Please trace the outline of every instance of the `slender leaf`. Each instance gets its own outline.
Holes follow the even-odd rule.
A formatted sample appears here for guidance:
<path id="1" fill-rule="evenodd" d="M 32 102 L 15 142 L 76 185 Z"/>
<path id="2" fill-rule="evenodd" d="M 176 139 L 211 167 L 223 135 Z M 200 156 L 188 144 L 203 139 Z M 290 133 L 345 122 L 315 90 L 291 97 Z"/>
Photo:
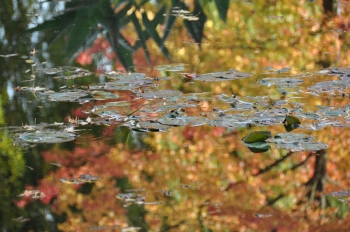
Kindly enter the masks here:
<path id="1" fill-rule="evenodd" d="M 217 7 L 220 17 L 225 23 L 227 18 L 227 13 L 229 6 L 229 4 L 230 0 L 215 0 L 215 3 Z"/>
<path id="2" fill-rule="evenodd" d="M 192 21 L 184 20 L 184 24 L 191 36 L 195 41 L 197 43 L 200 45 L 203 35 L 204 25 L 207 19 L 207 18 L 202 8 L 198 2 L 198 0 L 196 0 L 195 3 L 195 8 L 193 12 L 192 11 L 193 15 L 197 15 L 198 19 L 197 21 Z"/>
<path id="3" fill-rule="evenodd" d="M 66 48 L 66 50 L 73 54 L 77 52 L 82 45 L 84 45 L 85 42 L 89 33 L 90 33 L 93 22 L 88 20 L 89 16 L 86 11 L 80 11 L 77 16 L 74 22 L 69 30 L 67 37 Z"/>
<path id="4" fill-rule="evenodd" d="M 147 17 L 146 13 L 142 13 L 142 20 L 147 32 L 150 36 L 156 43 L 160 48 L 165 57 L 169 60 L 170 60 L 170 56 L 169 52 L 165 46 L 162 46 L 162 41 L 155 27 L 159 24 L 158 23 L 154 23 L 154 20 L 151 22 Z M 160 20 L 162 20 L 161 18 Z"/>
<path id="5" fill-rule="evenodd" d="M 131 20 L 133 23 L 139 38 L 139 42 L 140 41 L 145 53 L 145 56 L 148 63 L 151 64 L 150 57 L 146 42 L 146 39 L 140 23 L 137 18 L 135 13 L 134 13 L 132 14 L 131 15 Z"/>

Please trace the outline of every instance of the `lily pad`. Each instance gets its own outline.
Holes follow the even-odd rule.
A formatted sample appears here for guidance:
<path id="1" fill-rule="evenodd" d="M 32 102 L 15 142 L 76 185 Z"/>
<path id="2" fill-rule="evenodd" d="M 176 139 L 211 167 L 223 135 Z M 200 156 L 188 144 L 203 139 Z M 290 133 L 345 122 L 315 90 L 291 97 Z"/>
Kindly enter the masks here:
<path id="1" fill-rule="evenodd" d="M 242 140 L 244 141 L 242 142 L 249 143 L 264 142 L 269 138 L 271 138 L 271 132 L 267 131 L 254 131 L 245 136 Z"/>
<path id="2" fill-rule="evenodd" d="M 131 128 L 136 131 L 141 131 L 146 132 L 144 131 L 154 132 L 163 131 L 167 131 L 172 127 L 170 126 L 161 124 L 157 122 L 139 122 L 137 125 L 137 127 Z"/>
<path id="3" fill-rule="evenodd" d="M 88 96 L 88 92 L 82 91 L 66 91 L 68 92 L 63 92 L 53 93 L 49 95 L 49 100 L 54 101 L 67 101 L 71 102 L 78 101 L 78 99 L 83 97 Z"/>
<path id="4" fill-rule="evenodd" d="M 90 93 L 92 94 L 90 95 L 93 95 L 94 99 L 97 100 L 116 99 L 120 97 L 119 96 L 115 94 L 109 93 L 111 92 L 101 91 L 94 91 Z"/>
<path id="5" fill-rule="evenodd" d="M 302 84 L 303 82 L 303 80 L 302 79 L 294 78 L 265 78 L 261 80 L 260 79 L 260 84 L 268 86 L 272 86 L 274 85 L 282 87 L 291 87 Z"/>
<path id="6" fill-rule="evenodd" d="M 67 132 L 55 131 L 39 131 L 35 132 L 31 132 L 22 134 L 18 137 L 22 140 L 29 143 L 59 143 L 71 141 L 75 139 L 75 134 Z"/>
<path id="7" fill-rule="evenodd" d="M 193 78 L 193 80 L 200 81 L 211 82 L 226 81 L 238 79 L 247 78 L 248 78 L 254 75 L 253 74 L 246 72 L 240 72 L 234 69 L 233 69 L 226 71 L 209 73 L 200 75 Z"/>
<path id="8" fill-rule="evenodd" d="M 301 123 L 299 119 L 293 116 L 288 115 L 283 122 L 286 130 L 288 132 L 294 130 L 294 129 L 298 128 Z"/>
<path id="9" fill-rule="evenodd" d="M 328 148 L 328 145 L 320 142 L 298 142 L 294 143 L 280 143 L 276 144 L 276 148 L 281 149 L 285 149 L 293 151 L 316 151 L 326 149 Z"/>
<path id="10" fill-rule="evenodd" d="M 245 144 L 248 148 L 251 151 L 255 153 L 262 153 L 267 151 L 271 148 L 269 144 L 265 142 L 254 142 L 252 143 L 245 143 Z"/>
<path id="11" fill-rule="evenodd" d="M 313 140 L 314 138 L 311 136 L 306 134 L 296 133 L 282 133 L 278 134 L 272 138 L 267 139 L 266 142 L 275 143 L 288 143 L 305 142 L 309 142 Z"/>
<path id="12" fill-rule="evenodd" d="M 139 96 L 146 99 L 153 99 L 160 98 L 164 99 L 172 97 L 181 95 L 182 93 L 181 91 L 175 90 L 157 90 L 155 91 L 151 91 L 143 93 L 138 94 L 138 96 Z"/>

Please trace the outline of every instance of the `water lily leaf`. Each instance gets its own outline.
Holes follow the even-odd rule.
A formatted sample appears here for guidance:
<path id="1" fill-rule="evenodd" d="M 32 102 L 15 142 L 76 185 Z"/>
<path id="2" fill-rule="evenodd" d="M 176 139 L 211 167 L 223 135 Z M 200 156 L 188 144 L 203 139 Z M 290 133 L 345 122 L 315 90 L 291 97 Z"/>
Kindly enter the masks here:
<path id="1" fill-rule="evenodd" d="M 80 100 L 78 99 L 87 96 L 88 96 L 88 92 L 84 91 L 66 91 L 68 92 L 63 92 L 53 93 L 49 95 L 49 100 L 54 101 L 65 101 L 74 102 Z"/>
<path id="2" fill-rule="evenodd" d="M 275 147 L 279 149 L 285 149 L 293 151 L 312 151 L 323 150 L 328 148 L 328 145 L 320 142 L 297 142 L 295 143 L 277 143 Z"/>
<path id="3" fill-rule="evenodd" d="M 302 79 L 294 78 L 263 78 L 265 79 L 261 79 L 259 83 L 263 85 L 270 86 L 277 85 L 275 86 L 286 87 L 293 87 L 295 86 L 303 83 L 303 81 Z"/>
<path id="4" fill-rule="evenodd" d="M 174 126 L 184 126 L 186 125 L 186 121 L 182 118 L 174 118 L 164 117 L 166 118 L 162 118 L 158 119 L 158 122 L 165 125 Z"/>
<path id="5" fill-rule="evenodd" d="M 298 128 L 301 123 L 299 119 L 293 116 L 288 115 L 283 122 L 286 130 L 288 132 L 294 130 L 294 129 Z"/>
<path id="6" fill-rule="evenodd" d="M 277 73 L 283 73 L 288 72 L 292 69 L 289 67 L 286 67 L 276 70 Z"/>
<path id="7" fill-rule="evenodd" d="M 255 153 L 262 153 L 267 151 L 271 148 L 269 144 L 265 142 L 254 142 L 252 143 L 245 143 L 245 144 L 248 148 L 251 151 Z"/>
<path id="8" fill-rule="evenodd" d="M 137 127 L 131 129 L 138 131 L 144 131 L 155 132 L 162 131 L 160 132 L 167 131 L 171 128 L 171 126 L 162 124 L 157 122 L 139 122 L 137 125 Z"/>
<path id="9" fill-rule="evenodd" d="M 264 142 L 269 138 L 271 138 L 271 132 L 267 131 L 254 131 L 245 136 L 242 140 L 244 141 L 242 142 L 249 143 Z"/>
<path id="10" fill-rule="evenodd" d="M 115 94 L 109 93 L 111 92 L 101 91 L 92 91 L 91 94 L 94 98 L 96 100 L 102 100 L 111 99 L 115 99 L 119 98 L 119 96 Z"/>
<path id="11" fill-rule="evenodd" d="M 267 139 L 266 142 L 275 143 L 288 143 L 305 142 L 309 142 L 315 139 L 311 136 L 306 134 L 296 133 L 292 133 L 292 132 L 290 133 L 282 133 L 278 134 L 272 138 Z"/>
<path id="12" fill-rule="evenodd" d="M 181 95 L 182 93 L 181 91 L 175 90 L 157 90 L 155 91 L 151 91 L 143 93 L 139 93 L 138 96 L 139 96 L 146 99 L 151 99 L 160 98 L 164 99 L 172 97 Z"/>
<path id="13" fill-rule="evenodd" d="M 200 75 L 193 78 L 193 80 L 200 81 L 212 82 L 225 81 L 233 80 L 237 79 L 248 78 L 252 76 L 253 76 L 253 74 L 245 72 L 240 72 L 236 70 L 232 69 L 228 71 L 209 73 Z"/>
<path id="14" fill-rule="evenodd" d="M 29 143 L 60 143 L 74 140 L 75 138 L 75 134 L 67 132 L 53 131 L 39 131 L 35 132 L 31 132 L 22 134 L 18 137 L 22 140 Z"/>

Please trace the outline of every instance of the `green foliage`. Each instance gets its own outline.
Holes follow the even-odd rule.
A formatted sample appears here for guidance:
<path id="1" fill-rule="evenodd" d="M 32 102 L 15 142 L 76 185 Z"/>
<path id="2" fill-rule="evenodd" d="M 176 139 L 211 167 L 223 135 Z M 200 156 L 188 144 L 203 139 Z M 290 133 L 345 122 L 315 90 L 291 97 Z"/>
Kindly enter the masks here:
<path id="1" fill-rule="evenodd" d="M 194 9 L 191 13 L 188 6 L 183 1 L 177 0 L 173 0 L 170 6 L 162 1 L 157 1 L 159 10 L 155 14 L 153 20 L 149 19 L 143 7 L 155 7 L 154 3 L 148 0 L 145 0 L 140 3 L 136 1 L 112 1 L 108 0 L 90 1 L 74 0 L 66 3 L 64 13 L 56 16 L 52 19 L 47 21 L 28 30 L 28 32 L 43 31 L 53 34 L 49 42 L 52 43 L 66 34 L 66 44 L 65 48 L 69 55 L 74 55 L 85 47 L 91 45 L 99 33 L 105 34 L 117 58 L 124 68 L 131 71 L 133 64 L 132 55 L 140 46 L 144 50 L 146 60 L 150 65 L 151 61 L 149 51 L 147 45 L 147 40 L 153 39 L 159 47 L 164 56 L 169 60 L 171 59 L 169 51 L 165 46 L 165 42 L 171 33 L 177 18 L 182 18 L 184 25 L 191 36 L 200 47 L 203 36 L 204 26 L 207 20 L 204 10 L 198 0 L 194 1 Z M 132 23 L 138 38 L 133 46 L 123 36 L 121 31 Z M 229 0 L 215 2 L 222 20 L 226 22 L 226 16 L 229 5 Z M 157 29 L 158 25 L 162 25 L 165 20 L 165 30 L 160 34 Z M 98 26 L 102 25 L 102 29 Z M 176 13 L 174 9 L 178 10 Z M 183 11 L 187 13 L 180 13 Z M 73 60 L 69 58 L 66 60 Z"/>

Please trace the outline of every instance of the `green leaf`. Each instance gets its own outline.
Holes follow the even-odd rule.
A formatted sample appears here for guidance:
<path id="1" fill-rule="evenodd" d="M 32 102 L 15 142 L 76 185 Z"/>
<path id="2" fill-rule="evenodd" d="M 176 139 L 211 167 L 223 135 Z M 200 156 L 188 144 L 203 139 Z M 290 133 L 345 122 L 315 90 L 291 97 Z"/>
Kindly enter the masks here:
<path id="1" fill-rule="evenodd" d="M 184 24 L 191 36 L 195 41 L 197 43 L 200 45 L 203 35 L 204 25 L 207 19 L 206 15 L 205 15 L 203 10 L 198 1 L 195 1 L 195 7 L 193 12 L 192 13 L 193 15 L 197 15 L 198 19 L 197 21 L 192 21 L 184 20 Z"/>
<path id="2" fill-rule="evenodd" d="M 268 151 L 270 149 L 271 149 L 270 145 L 268 143 L 264 142 L 254 142 L 252 143 L 245 143 L 245 144 L 248 148 L 251 151 L 255 153 L 260 153 Z"/>
<path id="3" fill-rule="evenodd" d="M 227 13 L 229 6 L 230 0 L 215 0 L 215 3 L 217 7 L 220 17 L 224 22 L 226 22 L 227 14 Z"/>
<path id="4" fill-rule="evenodd" d="M 254 131 L 247 135 L 242 139 L 244 143 L 249 143 L 264 142 L 267 140 L 265 139 L 271 138 L 271 132 L 267 131 Z"/>
<path id="5" fill-rule="evenodd" d="M 156 43 L 160 48 L 165 57 L 169 60 L 170 60 L 170 55 L 166 47 L 164 46 L 162 46 L 162 41 L 156 30 L 156 25 L 157 27 L 158 23 L 153 21 L 156 20 L 150 21 L 147 17 L 147 15 L 144 11 L 142 14 L 142 20 L 147 32 L 150 36 Z M 165 9 L 163 6 L 164 11 L 165 13 Z M 160 21 L 163 19 L 159 18 Z M 162 12 L 161 10 L 160 12 Z"/>
<path id="6" fill-rule="evenodd" d="M 176 21 L 176 17 L 172 15 L 168 14 L 165 25 L 165 27 L 161 43 L 161 48 L 165 46 L 165 42 L 169 36 L 173 27 L 174 27 L 175 21 Z"/>
<path id="7" fill-rule="evenodd" d="M 85 43 L 89 34 L 94 23 L 95 22 L 86 19 L 89 18 L 89 13 L 88 15 L 86 11 L 79 11 L 75 20 L 71 27 L 70 27 L 68 32 L 66 46 L 66 50 L 74 54 L 78 51 L 80 47 L 82 47 Z"/>
<path id="8" fill-rule="evenodd" d="M 299 119 L 293 116 L 286 116 L 285 120 L 283 121 L 286 131 L 289 132 L 297 128 L 298 128 L 301 123 Z"/>

